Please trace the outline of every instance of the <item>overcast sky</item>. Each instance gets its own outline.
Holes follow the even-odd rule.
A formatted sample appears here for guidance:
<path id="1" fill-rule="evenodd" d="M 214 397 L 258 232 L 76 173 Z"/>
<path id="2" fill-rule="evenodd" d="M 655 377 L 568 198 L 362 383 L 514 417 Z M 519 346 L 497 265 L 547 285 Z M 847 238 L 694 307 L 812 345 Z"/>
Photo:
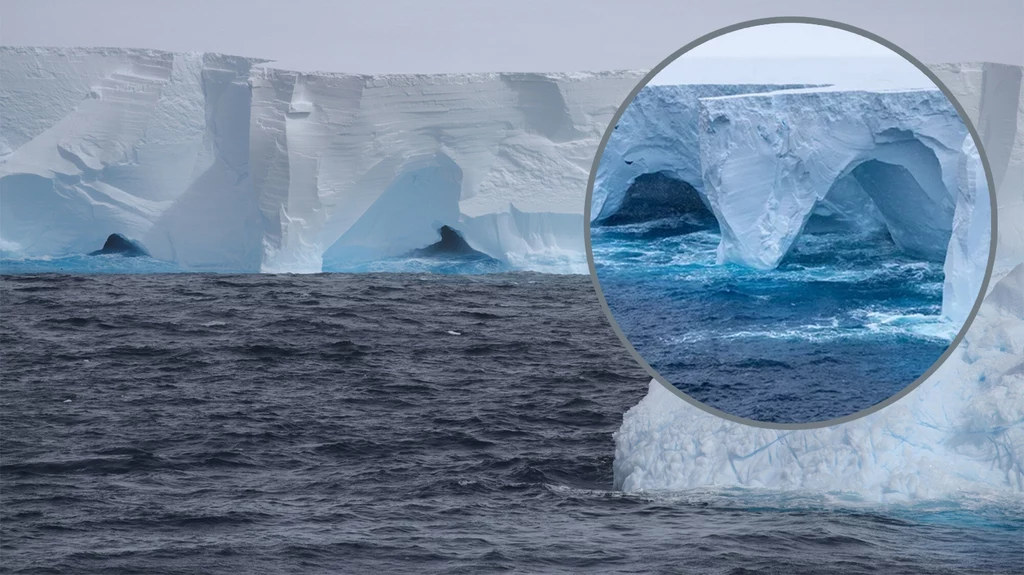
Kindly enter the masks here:
<path id="1" fill-rule="evenodd" d="M 983 60 L 1024 65 L 1024 2 L 1017 0 L 705 0 L 698 2 L 663 0 L 604 1 L 600 0 L 369 0 L 0 0 L 0 43 L 14 45 L 147 47 L 178 51 L 214 51 L 275 59 L 281 67 L 365 73 L 426 73 L 472 71 L 554 71 L 651 68 L 680 47 L 713 30 L 743 20 L 772 16 L 813 16 L 844 21 L 883 36 L 926 62 Z M 792 44 L 770 43 L 760 47 L 764 56 L 791 53 Z M 819 45 L 814 52 L 841 48 Z"/>
<path id="2" fill-rule="evenodd" d="M 674 60 L 652 80 L 653 84 L 717 83 L 825 83 L 855 89 L 887 89 L 934 88 L 934 83 L 914 65 L 889 48 L 873 40 L 845 30 L 815 24 L 779 23 L 760 25 L 733 31 L 704 42 Z"/>

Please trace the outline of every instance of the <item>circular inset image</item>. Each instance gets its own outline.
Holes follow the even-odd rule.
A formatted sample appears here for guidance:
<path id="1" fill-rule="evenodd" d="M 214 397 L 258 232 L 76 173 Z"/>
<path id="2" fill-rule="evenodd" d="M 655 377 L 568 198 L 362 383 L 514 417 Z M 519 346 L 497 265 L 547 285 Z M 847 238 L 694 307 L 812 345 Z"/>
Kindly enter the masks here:
<path id="1" fill-rule="evenodd" d="M 654 376 L 703 408 L 733 420 L 770 427 L 818 427 L 858 417 L 895 401 L 934 370 L 960 340 L 979 303 L 990 270 L 994 228 L 989 171 L 975 131 L 946 87 L 923 65 L 885 41 L 844 25 L 812 19 L 745 23 L 708 36 L 678 52 L 647 76 L 617 113 L 599 150 L 587 195 L 587 247 L 591 271 L 606 311 L 629 350 Z"/>

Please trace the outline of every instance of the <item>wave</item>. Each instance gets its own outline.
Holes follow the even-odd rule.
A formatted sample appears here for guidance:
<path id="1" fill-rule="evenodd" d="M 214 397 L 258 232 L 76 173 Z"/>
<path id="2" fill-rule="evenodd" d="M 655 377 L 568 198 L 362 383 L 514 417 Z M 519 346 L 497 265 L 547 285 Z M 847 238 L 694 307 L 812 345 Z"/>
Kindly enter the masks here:
<path id="1" fill-rule="evenodd" d="M 0 260 L 0 274 L 26 274 L 49 273 L 72 274 L 139 274 L 182 273 L 186 271 L 174 264 L 146 256 L 128 257 L 117 254 L 92 255 L 76 254 L 60 256 L 21 257 L 5 254 Z"/>
<path id="2" fill-rule="evenodd" d="M 939 315 L 854 309 L 848 314 L 845 322 L 837 318 L 821 319 L 816 322 L 771 329 L 744 329 L 725 332 L 718 328 L 696 331 L 677 336 L 666 338 L 666 342 L 672 344 L 686 344 L 715 340 L 728 341 L 764 339 L 824 343 L 845 340 L 876 340 L 881 338 L 897 340 L 912 339 L 950 343 L 958 333 L 958 326 Z"/>

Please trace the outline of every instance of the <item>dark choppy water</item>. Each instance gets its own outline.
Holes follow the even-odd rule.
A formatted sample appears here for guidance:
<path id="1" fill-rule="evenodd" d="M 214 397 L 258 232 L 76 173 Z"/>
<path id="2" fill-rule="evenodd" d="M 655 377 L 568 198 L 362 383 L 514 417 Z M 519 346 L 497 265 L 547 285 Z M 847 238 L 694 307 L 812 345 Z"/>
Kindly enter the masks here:
<path id="1" fill-rule="evenodd" d="M 231 276 L 172 275 L 0 276 L 2 375 L 0 403 L 0 545 L 5 573 L 331 573 L 632 572 L 757 573 L 1013 573 L 1021 566 L 1021 508 L 987 502 L 947 503 L 905 508 L 848 507 L 820 497 L 719 492 L 650 496 L 612 492 L 612 433 L 646 389 L 647 378 L 619 345 L 598 308 L 588 277 L 520 274 L 467 277 L 418 275 Z"/>
<path id="2" fill-rule="evenodd" d="M 849 233 L 803 234 L 777 269 L 762 272 L 737 265 L 716 265 L 716 252 L 720 237 L 717 230 L 694 230 L 683 221 L 658 220 L 626 225 L 594 227 L 591 231 L 594 260 L 603 293 L 618 324 L 640 355 L 665 378 L 693 398 L 731 414 L 755 420 L 779 423 L 818 422 L 850 415 L 884 401 L 918 379 L 946 351 L 959 327 L 941 319 L 943 264 L 920 261 L 901 255 L 888 237 Z"/>

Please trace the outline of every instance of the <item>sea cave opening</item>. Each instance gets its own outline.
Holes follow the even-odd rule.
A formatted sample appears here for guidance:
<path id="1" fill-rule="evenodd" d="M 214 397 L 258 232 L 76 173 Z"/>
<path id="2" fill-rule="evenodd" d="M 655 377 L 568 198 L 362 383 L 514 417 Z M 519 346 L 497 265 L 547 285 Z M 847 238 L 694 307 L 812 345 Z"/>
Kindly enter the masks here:
<path id="1" fill-rule="evenodd" d="M 915 138 L 881 146 L 846 167 L 811 213 L 783 263 L 820 264 L 858 261 L 862 264 L 880 263 L 897 259 L 936 263 L 944 260 L 952 230 L 954 205 L 953 196 L 944 185 L 940 164 L 934 153 Z"/>
<path id="2" fill-rule="evenodd" d="M 719 228 L 717 220 L 701 196 L 691 184 L 663 171 L 639 175 L 626 190 L 620 207 L 612 214 L 596 222 L 600 225 L 611 226 L 638 224 L 652 222 L 662 222 L 679 234 Z"/>
<path id="3" fill-rule="evenodd" d="M 439 153 L 409 160 L 398 172 L 387 187 L 363 213 L 323 254 L 323 266 L 325 270 L 346 269 L 354 264 L 404 255 L 414 250 L 428 247 L 438 241 L 439 229 L 457 224 L 460 215 L 459 206 L 463 175 L 461 168 L 447 155 Z"/>

